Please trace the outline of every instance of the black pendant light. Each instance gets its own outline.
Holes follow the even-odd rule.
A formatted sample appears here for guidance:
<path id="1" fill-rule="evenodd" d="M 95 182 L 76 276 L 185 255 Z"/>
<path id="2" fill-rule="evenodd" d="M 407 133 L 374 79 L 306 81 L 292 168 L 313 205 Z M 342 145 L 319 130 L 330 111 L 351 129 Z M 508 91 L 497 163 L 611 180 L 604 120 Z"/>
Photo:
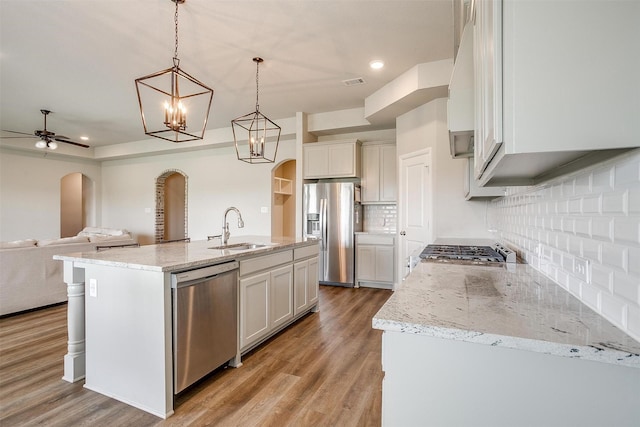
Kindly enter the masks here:
<path id="1" fill-rule="evenodd" d="M 151 136 L 177 143 L 203 139 L 214 92 L 213 90 L 180 68 L 178 56 L 178 6 L 186 0 L 171 0 L 175 5 L 175 47 L 172 67 L 137 79 L 135 81 L 141 115 L 145 134 Z"/>
<path id="2" fill-rule="evenodd" d="M 252 59 L 256 64 L 256 107 L 255 111 L 237 118 L 231 121 L 232 125 L 235 146 L 238 159 L 250 163 L 273 163 L 275 160 L 281 131 L 280 127 L 264 115 L 259 110 L 259 66 L 264 60 L 258 56 Z"/>

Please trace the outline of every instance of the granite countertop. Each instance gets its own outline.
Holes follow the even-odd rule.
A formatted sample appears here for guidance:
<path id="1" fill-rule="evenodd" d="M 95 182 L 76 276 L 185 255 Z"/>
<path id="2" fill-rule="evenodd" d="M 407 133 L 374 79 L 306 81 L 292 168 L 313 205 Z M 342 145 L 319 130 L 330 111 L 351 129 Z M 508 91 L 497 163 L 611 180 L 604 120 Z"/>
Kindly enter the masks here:
<path id="1" fill-rule="evenodd" d="M 319 240 L 291 239 L 280 239 L 262 236 L 236 236 L 229 239 L 229 244 L 247 242 L 268 245 L 261 248 L 243 250 L 213 249 L 210 248 L 221 245 L 220 239 L 205 241 L 179 242 L 124 248 L 116 248 L 100 251 L 69 253 L 53 256 L 56 260 L 70 261 L 142 270 L 167 272 L 178 271 L 252 256 L 265 255 L 271 252 L 287 249 L 317 244 Z"/>
<path id="2" fill-rule="evenodd" d="M 640 343 L 623 332 L 538 271 L 526 264 L 514 264 L 497 267 L 420 262 L 373 318 L 373 327 L 381 330 L 401 332 L 544 353 L 561 356 L 617 364 L 640 368 Z"/>

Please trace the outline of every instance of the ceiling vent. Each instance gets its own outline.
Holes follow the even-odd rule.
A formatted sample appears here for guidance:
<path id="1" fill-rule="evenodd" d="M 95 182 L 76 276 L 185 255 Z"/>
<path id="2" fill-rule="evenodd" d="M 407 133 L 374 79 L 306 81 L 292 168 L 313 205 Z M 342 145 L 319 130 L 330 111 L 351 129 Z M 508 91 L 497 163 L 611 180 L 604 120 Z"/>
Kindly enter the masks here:
<path id="1" fill-rule="evenodd" d="M 346 86 L 352 86 L 364 84 L 366 83 L 364 79 L 360 77 L 358 78 L 356 78 L 344 80 L 341 82 Z"/>

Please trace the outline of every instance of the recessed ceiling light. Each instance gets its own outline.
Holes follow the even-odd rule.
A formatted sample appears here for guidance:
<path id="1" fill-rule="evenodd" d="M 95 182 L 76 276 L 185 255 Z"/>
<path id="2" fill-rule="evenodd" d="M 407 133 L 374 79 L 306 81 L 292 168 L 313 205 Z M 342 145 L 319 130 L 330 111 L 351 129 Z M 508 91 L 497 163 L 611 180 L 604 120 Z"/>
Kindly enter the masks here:
<path id="1" fill-rule="evenodd" d="M 85 136 L 81 136 L 80 139 L 84 141 L 88 141 L 89 139 L 89 137 Z"/>
<path id="2" fill-rule="evenodd" d="M 384 62 L 381 60 L 374 60 L 370 62 L 370 67 L 373 69 L 380 69 L 384 67 Z"/>

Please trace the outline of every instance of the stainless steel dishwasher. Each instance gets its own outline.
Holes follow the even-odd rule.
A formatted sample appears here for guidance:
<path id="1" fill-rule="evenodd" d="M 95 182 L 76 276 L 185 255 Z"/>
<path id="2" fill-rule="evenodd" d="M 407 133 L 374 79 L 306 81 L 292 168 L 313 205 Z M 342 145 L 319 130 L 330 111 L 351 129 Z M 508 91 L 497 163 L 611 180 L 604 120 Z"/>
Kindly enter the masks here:
<path id="1" fill-rule="evenodd" d="M 177 394 L 196 381 L 227 362 L 236 355 L 237 345 L 237 297 L 238 261 L 230 262 L 172 274 L 171 281 L 172 290 L 173 320 L 174 394 Z"/>

